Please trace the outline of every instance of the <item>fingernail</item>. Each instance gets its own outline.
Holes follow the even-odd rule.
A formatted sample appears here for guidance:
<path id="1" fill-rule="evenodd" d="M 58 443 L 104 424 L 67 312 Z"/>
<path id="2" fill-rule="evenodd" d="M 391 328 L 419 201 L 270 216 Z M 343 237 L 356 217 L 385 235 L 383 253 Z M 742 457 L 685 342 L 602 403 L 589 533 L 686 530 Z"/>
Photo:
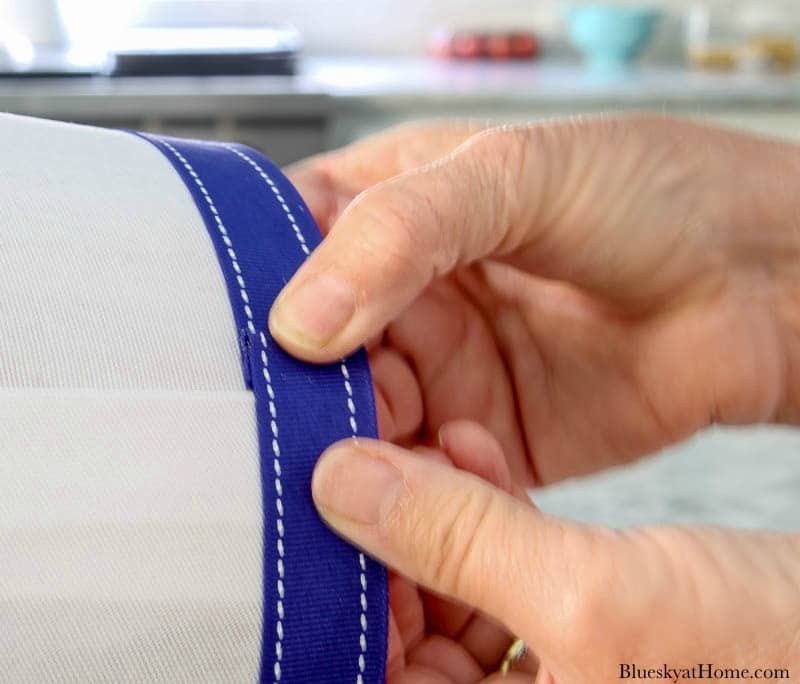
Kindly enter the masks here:
<path id="1" fill-rule="evenodd" d="M 329 274 L 320 274 L 303 281 L 296 287 L 291 287 L 279 296 L 274 304 L 270 313 L 270 329 L 276 336 L 291 340 L 300 346 L 318 348 L 322 347 L 339 333 L 351 318 L 355 310 L 355 295 L 351 286 L 340 278 Z"/>
<path id="2" fill-rule="evenodd" d="M 362 524 L 375 524 L 392 505 L 399 493 L 403 480 L 401 472 L 390 463 L 380 458 L 371 456 L 360 449 L 349 446 L 336 446 L 323 454 L 315 469 L 312 480 L 312 491 L 314 500 L 325 518 L 329 513 L 339 518 Z"/>
<path id="3" fill-rule="evenodd" d="M 440 426 L 437 432 L 437 441 L 438 445 L 441 450 L 446 451 L 445 446 L 446 446 L 445 437 L 445 427 L 447 424 Z"/>

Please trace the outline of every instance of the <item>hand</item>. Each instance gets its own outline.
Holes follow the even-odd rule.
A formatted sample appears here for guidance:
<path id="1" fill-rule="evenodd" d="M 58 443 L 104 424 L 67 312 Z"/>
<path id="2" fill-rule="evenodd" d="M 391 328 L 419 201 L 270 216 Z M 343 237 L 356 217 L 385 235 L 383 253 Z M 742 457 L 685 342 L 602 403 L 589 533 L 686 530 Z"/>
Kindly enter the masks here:
<path id="1" fill-rule="evenodd" d="M 800 157 L 795 147 L 651 117 L 487 130 L 446 153 L 457 137 L 429 129 L 416 140 L 434 143 L 406 147 L 403 132 L 310 162 L 293 177 L 319 191 L 311 203 L 329 235 L 277 301 L 269 321 L 275 337 L 293 353 L 314 361 L 332 360 L 369 339 L 383 436 L 404 445 L 432 444 L 443 425 L 456 418 L 473 419 L 499 438 L 493 459 L 505 461 L 516 486 L 557 480 L 641 456 L 713 422 L 797 421 L 797 195 L 785 179 L 800 177 Z M 423 588 L 479 611 L 531 643 L 539 662 L 537 682 L 567 683 L 617 679 L 621 662 L 648 667 L 666 660 L 678 667 L 712 661 L 728 667 L 798 667 L 798 537 L 689 528 L 650 528 L 618 532 L 552 520 L 483 480 L 387 444 L 364 441 L 339 445 L 323 457 L 314 477 L 314 495 L 320 511 L 334 528 Z M 464 677 L 439 667 L 438 679 L 413 645 L 393 674 L 400 681 L 472 681 L 489 672 L 487 653 L 464 647 L 460 635 L 426 616 L 427 632 L 441 636 L 434 661 L 443 667 L 454 645 L 482 669 Z M 474 437 L 460 453 L 485 458 L 488 437 Z M 395 589 L 395 614 L 414 602 Z M 406 149 L 413 163 L 391 152 Z"/>
<path id="2" fill-rule="evenodd" d="M 444 427 L 441 447 L 459 471 L 429 452 L 420 455 L 382 442 L 345 440 L 325 452 L 314 474 L 313 491 L 318 510 L 333 527 L 369 553 L 387 562 L 407 579 L 392 578 L 388 684 L 459 684 L 489 680 L 512 637 L 497 622 L 524 640 L 534 652 L 504 681 L 543 684 L 580 684 L 619 681 L 622 666 L 686 668 L 709 662 L 717 668 L 748 668 L 753 679 L 756 668 L 787 669 L 788 673 L 772 672 L 774 678 L 786 680 L 800 672 L 800 536 L 685 527 L 651 527 L 619 531 L 556 520 L 537 511 L 513 488 L 500 446 L 479 426 L 461 423 Z M 671 673 L 665 681 L 684 681 Z M 480 610 L 474 614 L 465 605 Z"/>
<path id="3" fill-rule="evenodd" d="M 466 682 L 482 680 L 486 674 L 496 671 L 512 639 L 511 634 L 497 622 L 487 618 L 462 604 L 431 592 L 407 578 L 390 571 L 389 588 L 390 605 L 387 677 L 388 682 Z M 480 427 L 474 424 L 456 421 L 443 426 L 439 436 L 439 449 L 417 448 L 413 453 L 414 457 L 434 461 L 472 473 L 529 505 L 530 501 L 524 491 L 512 483 L 510 473 L 498 443 Z M 515 674 L 523 678 L 518 681 L 530 681 L 537 665 L 535 659 L 527 658 L 515 665 Z"/>
<path id="4" fill-rule="evenodd" d="M 476 420 L 498 437 L 517 483 L 546 483 L 633 459 L 687 436 L 710 423 L 795 422 L 798 415 L 798 314 L 799 288 L 797 218 L 800 214 L 800 151 L 792 146 L 663 118 L 631 117 L 492 129 L 477 134 L 463 126 L 407 128 L 310 161 L 291 173 L 328 236 L 277 300 L 269 321 L 274 337 L 292 353 L 313 361 L 331 361 L 369 339 L 382 437 L 403 444 L 432 443 L 440 426 L 453 419 Z"/>

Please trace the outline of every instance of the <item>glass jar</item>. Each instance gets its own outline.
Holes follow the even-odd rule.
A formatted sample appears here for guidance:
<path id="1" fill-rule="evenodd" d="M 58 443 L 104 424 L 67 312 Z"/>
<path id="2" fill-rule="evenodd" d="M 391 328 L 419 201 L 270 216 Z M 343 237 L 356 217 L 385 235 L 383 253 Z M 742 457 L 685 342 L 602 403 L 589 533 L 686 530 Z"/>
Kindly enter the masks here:
<path id="1" fill-rule="evenodd" d="M 699 68 L 729 71 L 735 70 L 764 72 L 793 70 L 797 65 L 800 51 L 798 37 L 800 33 L 796 20 L 788 10 L 775 5 L 767 6 L 754 2 L 735 2 L 726 4 L 724 9 L 706 4 L 696 4 L 687 12 L 686 23 L 687 52 L 690 63 Z"/>

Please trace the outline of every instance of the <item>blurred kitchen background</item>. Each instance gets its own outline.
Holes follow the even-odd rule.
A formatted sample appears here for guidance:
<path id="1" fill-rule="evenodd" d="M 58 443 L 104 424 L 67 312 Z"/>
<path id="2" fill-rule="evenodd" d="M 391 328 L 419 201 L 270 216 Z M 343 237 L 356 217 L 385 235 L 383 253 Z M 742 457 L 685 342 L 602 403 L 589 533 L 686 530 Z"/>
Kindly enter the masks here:
<path id="1" fill-rule="evenodd" d="M 236 139 L 258 147 L 282 163 L 344 143 L 367 132 L 407 119 L 456 116 L 511 121 L 612 110 L 650 109 L 699 116 L 778 135 L 800 136 L 800 77 L 796 73 L 800 35 L 800 11 L 795 0 L 646 0 L 610 3 L 549 0 L 65 0 L 0 0 L 0 110 L 102 125 L 144 129 L 194 137 Z"/>
<path id="2" fill-rule="evenodd" d="M 644 0 L 614 3 L 531 0 L 0 0 L 0 110 L 106 126 L 149 130 L 181 136 L 234 140 L 252 144 L 282 164 L 337 146 L 394 123 L 419 118 L 458 117 L 517 122 L 587 113 L 644 109 L 691 116 L 777 136 L 800 137 L 800 76 L 797 70 L 800 39 L 800 7 L 797 0 Z M 753 430 L 713 430 L 674 450 L 629 469 L 562 485 L 535 494 L 542 508 L 559 514 L 618 525 L 650 521 L 698 521 L 800 531 L 800 438 L 797 431 L 762 428 Z"/>

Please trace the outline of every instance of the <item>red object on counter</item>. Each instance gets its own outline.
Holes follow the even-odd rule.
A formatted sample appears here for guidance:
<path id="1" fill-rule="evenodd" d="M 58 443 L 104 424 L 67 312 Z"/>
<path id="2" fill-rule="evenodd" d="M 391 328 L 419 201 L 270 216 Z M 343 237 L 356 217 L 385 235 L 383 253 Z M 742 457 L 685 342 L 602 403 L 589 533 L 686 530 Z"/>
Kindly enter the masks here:
<path id="1" fill-rule="evenodd" d="M 541 47 L 539 42 L 534 34 L 522 32 L 510 34 L 511 55 L 516 58 L 533 58 L 539 55 Z"/>
<path id="2" fill-rule="evenodd" d="M 484 40 L 484 51 L 486 56 L 496 59 L 507 59 L 512 57 L 510 34 L 488 34 Z"/>
<path id="3" fill-rule="evenodd" d="M 455 33 L 450 42 L 450 52 L 451 56 L 470 59 L 482 56 L 483 48 L 481 37 L 477 34 L 463 33 Z"/>
<path id="4" fill-rule="evenodd" d="M 539 55 L 541 49 L 540 44 L 534 33 L 522 31 L 504 32 L 454 31 L 456 32 L 438 32 L 432 35 L 429 45 L 429 51 L 433 56 L 456 59 L 471 59 L 488 58 L 500 60 L 513 59 L 531 59 Z"/>

